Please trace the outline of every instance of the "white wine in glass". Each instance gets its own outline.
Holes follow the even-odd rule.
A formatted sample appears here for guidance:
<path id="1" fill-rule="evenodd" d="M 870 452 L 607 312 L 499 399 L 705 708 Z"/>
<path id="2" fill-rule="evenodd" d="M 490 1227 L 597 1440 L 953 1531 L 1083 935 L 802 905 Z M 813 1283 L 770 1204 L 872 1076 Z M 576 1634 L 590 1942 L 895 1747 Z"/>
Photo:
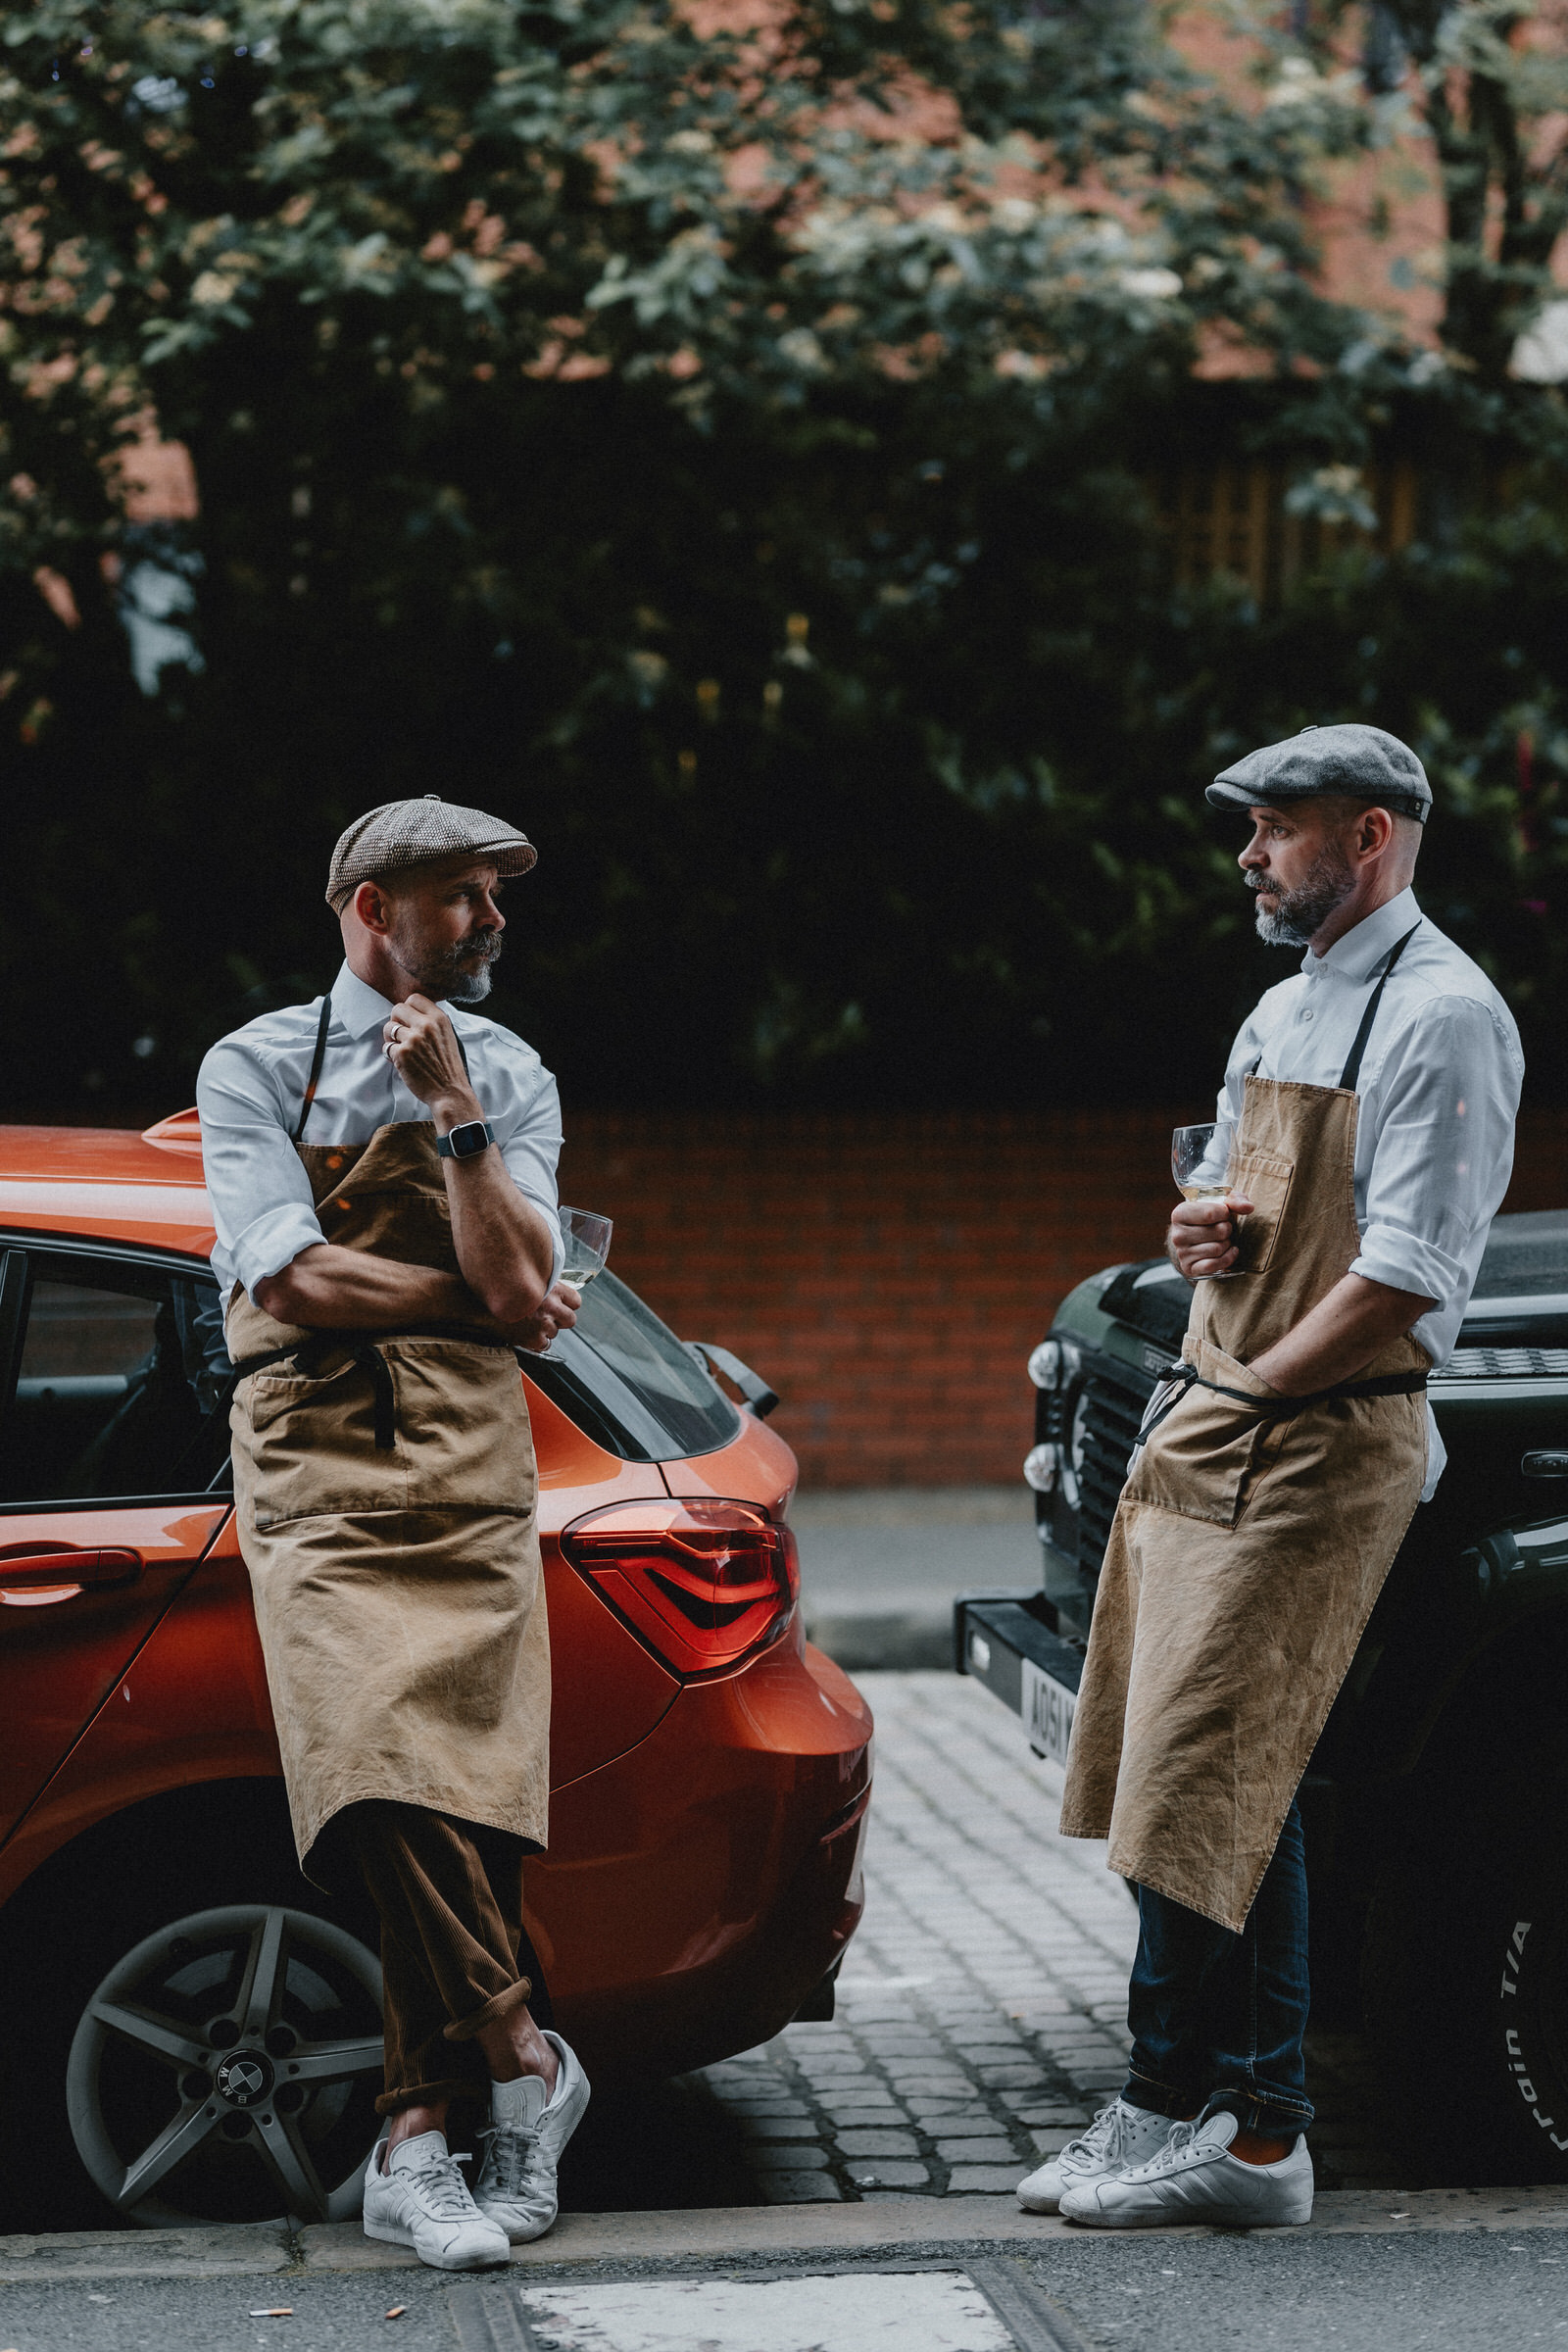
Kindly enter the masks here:
<path id="1" fill-rule="evenodd" d="M 600 1214 L 563 1206 L 559 1212 L 564 1255 L 562 1279 L 580 1289 L 593 1280 L 607 1263 L 612 1230 L 612 1219 Z"/>
<path id="2" fill-rule="evenodd" d="M 1229 1168 L 1235 1134 L 1235 1122 L 1223 1121 L 1177 1127 L 1173 1132 L 1171 1163 L 1175 1182 L 1185 1200 L 1223 1199 L 1230 1195 Z M 1226 1279 L 1242 1270 L 1235 1265 L 1205 1279 Z M 1240 1244 L 1240 1219 L 1233 1219 L 1233 1238 Z"/>
<path id="3" fill-rule="evenodd" d="M 564 1250 L 564 1263 L 560 1279 L 581 1291 L 603 1270 L 608 1258 L 613 1222 L 607 1216 L 564 1206 L 558 1212 Z M 546 1356 L 554 1354 L 556 1343 L 553 1337 L 551 1342 L 536 1352 Z"/>

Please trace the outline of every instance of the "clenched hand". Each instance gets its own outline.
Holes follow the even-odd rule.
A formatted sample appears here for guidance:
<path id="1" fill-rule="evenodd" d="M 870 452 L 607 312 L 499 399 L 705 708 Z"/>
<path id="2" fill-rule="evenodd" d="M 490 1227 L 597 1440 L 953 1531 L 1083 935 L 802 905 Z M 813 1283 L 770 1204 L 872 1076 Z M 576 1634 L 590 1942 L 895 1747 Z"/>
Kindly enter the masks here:
<path id="1" fill-rule="evenodd" d="M 1227 1271 L 1234 1266 L 1240 1254 L 1234 1230 L 1238 1219 L 1251 1211 L 1253 1204 L 1239 1193 L 1224 1197 L 1184 1201 L 1174 1210 L 1166 1239 L 1166 1252 L 1181 1273 L 1190 1281 Z"/>

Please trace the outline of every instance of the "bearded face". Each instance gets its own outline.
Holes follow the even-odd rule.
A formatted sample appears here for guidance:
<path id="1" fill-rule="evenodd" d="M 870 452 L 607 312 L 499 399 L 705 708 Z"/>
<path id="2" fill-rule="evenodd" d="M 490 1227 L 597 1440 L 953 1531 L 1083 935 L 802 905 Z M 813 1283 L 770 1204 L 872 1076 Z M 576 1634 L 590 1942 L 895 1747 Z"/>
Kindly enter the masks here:
<path id="1" fill-rule="evenodd" d="M 504 948 L 499 928 L 479 928 L 458 942 L 432 940 L 416 904 L 405 901 L 398 906 L 388 936 L 388 946 L 399 970 L 408 978 L 410 993 L 419 993 L 437 1002 L 479 1003 L 490 994 L 494 966 Z"/>
<path id="2" fill-rule="evenodd" d="M 1341 845 L 1332 841 L 1325 844 L 1298 885 L 1290 891 L 1276 894 L 1273 907 L 1256 906 L 1255 921 L 1258 936 L 1267 946 L 1307 946 L 1321 927 L 1355 890 L 1354 874 Z M 1254 894 L 1272 890 L 1267 877 L 1249 872 L 1246 881 Z"/>

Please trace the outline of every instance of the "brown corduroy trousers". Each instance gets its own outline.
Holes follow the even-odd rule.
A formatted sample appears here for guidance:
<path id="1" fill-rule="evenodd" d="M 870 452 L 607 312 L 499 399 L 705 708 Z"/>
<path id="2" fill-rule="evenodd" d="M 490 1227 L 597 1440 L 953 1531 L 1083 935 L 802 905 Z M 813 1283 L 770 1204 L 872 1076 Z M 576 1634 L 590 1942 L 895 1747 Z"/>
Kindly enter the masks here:
<path id="1" fill-rule="evenodd" d="M 411 1804 L 389 1801 L 357 1803 L 339 1815 L 329 1834 L 358 1869 L 379 1919 L 384 2010 L 385 2090 L 376 2105 L 386 2115 L 412 2105 L 488 2095 L 489 2071 L 474 2036 L 488 2022 L 529 1999 L 547 2024 L 550 2015 L 535 1954 L 522 1924 L 522 1839 Z"/>

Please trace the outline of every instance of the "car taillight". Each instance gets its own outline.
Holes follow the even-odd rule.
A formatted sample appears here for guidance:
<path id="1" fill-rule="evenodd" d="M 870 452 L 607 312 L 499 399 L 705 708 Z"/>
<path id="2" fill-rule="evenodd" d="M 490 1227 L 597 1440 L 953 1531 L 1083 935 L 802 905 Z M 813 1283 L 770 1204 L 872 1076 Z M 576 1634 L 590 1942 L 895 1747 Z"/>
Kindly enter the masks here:
<path id="1" fill-rule="evenodd" d="M 679 1675 L 690 1677 L 731 1669 L 782 1634 L 799 1597 L 799 1571 L 795 1540 L 789 1528 L 774 1524 L 760 1506 L 744 1501 L 704 1497 L 620 1503 L 592 1513 L 566 1527 L 560 1539 L 563 1552 L 650 1648 Z"/>

